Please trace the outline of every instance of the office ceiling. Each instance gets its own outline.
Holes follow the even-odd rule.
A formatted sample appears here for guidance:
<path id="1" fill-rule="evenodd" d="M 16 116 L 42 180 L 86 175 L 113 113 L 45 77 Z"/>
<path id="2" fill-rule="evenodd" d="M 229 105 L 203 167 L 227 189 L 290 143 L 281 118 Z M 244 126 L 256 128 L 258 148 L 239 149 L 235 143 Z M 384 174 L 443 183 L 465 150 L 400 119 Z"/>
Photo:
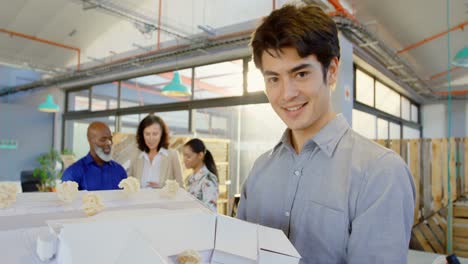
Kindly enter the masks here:
<path id="1" fill-rule="evenodd" d="M 58 75 L 75 71 L 78 67 L 78 54 L 80 59 L 81 70 L 92 64 L 108 63 L 122 54 L 138 50 L 143 51 L 157 48 L 158 44 L 171 40 L 193 40 L 195 33 L 216 36 L 218 28 L 259 18 L 269 13 L 273 7 L 281 6 L 285 1 L 259 0 L 255 1 L 179 0 L 125 0 L 19 0 L 13 1 L 1 0 L 0 17 L 0 63 L 35 69 L 45 72 L 49 75 Z M 393 51 L 395 55 L 407 63 L 418 77 L 426 82 L 433 93 L 440 95 L 447 90 L 447 79 L 448 61 L 460 49 L 468 44 L 468 0 L 449 0 L 450 8 L 447 13 L 447 1 L 433 0 L 395 1 L 377 0 L 349 0 L 340 2 L 366 29 Z M 468 68 L 451 67 L 452 90 L 464 91 L 468 89 Z M 334 10 L 332 1 L 322 0 L 318 1 L 331 12 Z M 449 25 L 446 19 L 449 12 Z M 160 31 L 156 30 L 161 22 Z M 450 40 L 450 49 L 446 48 Z M 450 30 L 450 35 L 446 34 Z"/>

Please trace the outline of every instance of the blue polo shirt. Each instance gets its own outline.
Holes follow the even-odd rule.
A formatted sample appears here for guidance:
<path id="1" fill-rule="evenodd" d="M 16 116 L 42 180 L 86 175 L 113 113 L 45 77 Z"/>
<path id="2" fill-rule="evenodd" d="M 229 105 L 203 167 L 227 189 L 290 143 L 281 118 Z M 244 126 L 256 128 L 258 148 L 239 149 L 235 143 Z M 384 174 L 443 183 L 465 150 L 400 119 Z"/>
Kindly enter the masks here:
<path id="1" fill-rule="evenodd" d="M 87 155 L 73 164 L 65 170 L 62 176 L 62 181 L 73 181 L 77 182 L 79 186 L 79 190 L 86 190 L 90 191 L 95 190 L 106 190 L 119 189 L 118 185 L 122 179 L 128 178 L 126 172 L 121 165 L 114 161 L 105 162 L 101 167 L 94 160 L 89 152 Z"/>

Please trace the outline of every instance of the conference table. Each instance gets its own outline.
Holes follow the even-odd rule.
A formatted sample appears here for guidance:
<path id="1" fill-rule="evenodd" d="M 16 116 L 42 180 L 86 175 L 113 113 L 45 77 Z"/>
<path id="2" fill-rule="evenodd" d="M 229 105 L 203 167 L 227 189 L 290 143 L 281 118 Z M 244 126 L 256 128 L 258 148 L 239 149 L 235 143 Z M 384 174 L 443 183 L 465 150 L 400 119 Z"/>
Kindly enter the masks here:
<path id="1" fill-rule="evenodd" d="M 80 191 L 72 203 L 65 203 L 59 200 L 56 193 L 18 193 L 16 202 L 11 206 L 4 209 L 0 209 L 0 263 L 17 264 L 32 264 L 47 263 L 54 264 L 56 263 L 54 259 L 48 262 L 41 262 L 36 253 L 36 241 L 39 236 L 50 233 L 47 221 L 82 218 L 86 216 L 82 208 L 82 197 L 87 191 Z M 92 193 L 98 194 L 101 198 L 104 205 L 104 211 L 108 212 L 125 210 L 131 213 L 143 209 L 176 210 L 195 210 L 207 212 L 212 212 L 207 208 L 197 199 L 182 189 L 179 189 L 175 197 L 167 197 L 163 195 L 160 189 L 143 189 L 137 193 L 129 195 L 125 194 L 122 190 L 104 191 L 93 191 Z"/>
<path id="2" fill-rule="evenodd" d="M 0 263 L 17 264 L 38 264 L 45 263 L 54 264 L 56 263 L 54 259 L 48 262 L 41 262 L 35 253 L 36 249 L 36 241 L 38 237 L 48 234 L 50 231 L 46 221 L 80 218 L 85 217 L 82 207 L 82 197 L 87 191 L 80 191 L 77 198 L 73 202 L 68 204 L 59 200 L 56 193 L 18 193 L 17 200 L 11 207 L 4 209 L 0 209 Z M 143 189 L 139 192 L 129 196 L 120 190 L 110 191 L 100 191 L 92 192 L 99 195 L 102 199 L 106 211 L 121 210 L 135 211 L 136 212 L 140 209 L 147 209 L 151 208 L 165 210 L 197 210 L 209 212 L 209 209 L 205 207 L 202 203 L 182 189 L 180 189 L 175 197 L 171 198 L 163 197 L 161 190 L 155 189 Z M 431 264 L 439 255 L 431 253 L 410 250 L 408 256 L 408 264 Z M 468 259 L 459 258 L 462 264 L 468 264 Z"/>

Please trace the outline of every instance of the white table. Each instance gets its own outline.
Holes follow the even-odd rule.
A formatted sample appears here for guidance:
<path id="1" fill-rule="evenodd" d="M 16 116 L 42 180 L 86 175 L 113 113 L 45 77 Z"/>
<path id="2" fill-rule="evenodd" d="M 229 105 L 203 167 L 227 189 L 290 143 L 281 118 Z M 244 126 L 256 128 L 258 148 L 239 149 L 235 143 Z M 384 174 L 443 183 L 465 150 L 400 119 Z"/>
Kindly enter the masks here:
<path id="1" fill-rule="evenodd" d="M 16 203 L 9 208 L 5 209 L 0 209 L 0 263 L 17 264 L 37 264 L 42 263 L 35 253 L 37 237 L 42 234 L 46 234 L 50 231 L 47 226 L 46 221 L 61 219 L 77 218 L 86 217 L 81 208 L 82 204 L 81 199 L 85 191 L 79 193 L 77 198 L 70 204 L 66 204 L 57 199 L 57 193 L 22 193 L 18 194 Z M 176 197 L 170 199 L 162 197 L 159 190 L 155 189 L 143 189 L 138 193 L 127 197 L 121 190 L 111 191 L 98 191 L 92 193 L 98 193 L 101 197 L 106 211 L 121 210 L 135 210 L 147 208 L 154 208 L 171 210 L 186 209 L 193 209 L 212 212 L 198 200 L 185 191 L 180 189 Z M 51 261 L 50 264 L 55 264 L 55 261 Z"/>
<path id="2" fill-rule="evenodd" d="M 435 259 L 441 255 L 425 252 L 420 251 L 410 250 L 408 256 L 408 264 L 432 264 Z M 458 260 L 459 258 L 461 264 L 468 264 L 468 259 L 458 257 Z"/>

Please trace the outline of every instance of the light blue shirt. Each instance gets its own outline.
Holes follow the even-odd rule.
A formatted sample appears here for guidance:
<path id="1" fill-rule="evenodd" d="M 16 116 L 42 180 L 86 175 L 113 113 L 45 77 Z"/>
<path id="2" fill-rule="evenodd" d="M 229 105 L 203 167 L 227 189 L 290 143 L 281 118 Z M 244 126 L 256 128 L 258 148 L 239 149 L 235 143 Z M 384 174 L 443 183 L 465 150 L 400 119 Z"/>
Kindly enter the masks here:
<path id="1" fill-rule="evenodd" d="M 283 230 L 302 257 L 301 264 L 345 264 L 402 264 L 407 263 L 408 246 L 413 222 L 415 189 L 412 177 L 404 161 L 395 153 L 359 135 L 351 129 L 342 115 L 338 115 L 305 144 L 300 154 L 296 154 L 290 142 L 290 130 L 286 130 L 281 140 L 274 148 L 257 159 L 249 176 L 244 184 L 238 211 L 238 217 L 247 221 Z"/>

